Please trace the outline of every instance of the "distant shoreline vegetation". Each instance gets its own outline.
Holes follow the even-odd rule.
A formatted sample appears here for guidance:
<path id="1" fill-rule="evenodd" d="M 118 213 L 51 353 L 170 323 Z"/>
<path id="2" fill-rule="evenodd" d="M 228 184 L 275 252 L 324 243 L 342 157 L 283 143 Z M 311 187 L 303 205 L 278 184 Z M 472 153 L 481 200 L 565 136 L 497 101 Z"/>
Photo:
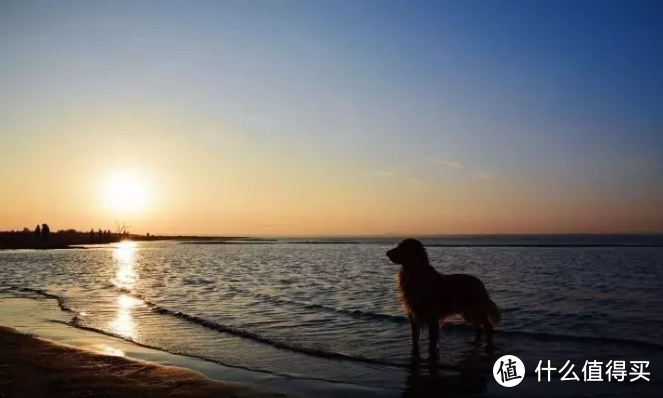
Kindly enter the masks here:
<path id="1" fill-rule="evenodd" d="M 78 231 L 73 229 L 61 230 L 55 232 L 51 232 L 47 224 L 37 225 L 34 231 L 26 228 L 20 231 L 0 231 L 0 249 L 61 249 L 78 248 L 82 245 L 117 242 L 130 236 L 126 232 L 114 233 L 109 230 L 102 230 Z"/>
<path id="2" fill-rule="evenodd" d="M 179 235 L 175 236 L 159 236 L 148 233 L 144 235 L 132 234 L 127 231 L 115 232 L 101 229 L 86 231 L 78 231 L 74 229 L 60 230 L 53 232 L 42 233 L 44 223 L 34 230 L 27 229 L 12 231 L 0 231 L 0 250 L 38 249 L 42 250 L 53 249 L 67 249 L 82 248 L 86 245 L 118 243 L 123 240 L 140 241 L 179 241 L 193 243 L 213 242 L 254 241 L 265 241 L 267 240 L 244 237 L 224 237 Z"/>

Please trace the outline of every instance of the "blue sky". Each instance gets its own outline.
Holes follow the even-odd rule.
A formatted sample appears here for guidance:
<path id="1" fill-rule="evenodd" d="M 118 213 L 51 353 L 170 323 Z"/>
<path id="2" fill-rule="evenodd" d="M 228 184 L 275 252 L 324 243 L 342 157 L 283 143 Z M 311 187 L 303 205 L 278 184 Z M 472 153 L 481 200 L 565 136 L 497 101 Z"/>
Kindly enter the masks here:
<path id="1" fill-rule="evenodd" d="M 44 151 L 63 159 L 82 152 L 106 159 L 104 149 L 120 154 L 121 163 L 143 162 L 153 168 L 165 167 L 180 149 L 191 174 L 217 168 L 253 169 L 242 180 L 262 183 L 261 170 L 278 168 L 289 159 L 299 159 L 297 165 L 274 176 L 284 180 L 280 187 L 316 179 L 328 181 L 340 191 L 360 188 L 346 186 L 347 177 L 379 180 L 383 186 L 356 194 L 364 200 L 382 201 L 384 190 L 411 191 L 410 185 L 424 185 L 431 189 L 404 194 L 403 201 L 432 211 L 433 202 L 443 203 L 453 189 L 461 190 L 457 200 L 493 193 L 512 208 L 506 214 L 516 215 L 520 203 L 541 204 L 542 216 L 533 209 L 526 231 L 559 231 L 553 213 L 583 214 L 598 209 L 578 230 L 589 230 L 625 208 L 614 224 L 605 224 L 597 230 L 663 230 L 663 176 L 663 3 L 654 1 L 328 1 L 170 1 L 60 2 L 0 2 L 0 49 L 4 55 L 0 67 L 1 173 L 21 176 L 20 163 Z M 155 119 L 175 128 L 159 131 L 117 127 L 110 136 L 80 123 L 92 114 L 107 121 Z M 125 149 L 124 140 L 172 142 L 172 147 L 156 150 Z M 229 184 L 212 173 L 191 188 L 203 197 L 216 195 L 202 186 Z M 492 220 L 500 206 L 486 212 L 483 231 L 519 231 L 517 225 L 507 227 Z M 287 195 L 293 189 L 275 187 L 259 194 Z M 385 228 L 399 230 L 408 217 L 404 216 Z M 347 199 L 347 208 L 359 210 L 356 197 Z M 324 212 L 322 201 L 310 214 Z M 324 232 L 324 219 L 312 221 Z M 420 203 L 422 195 L 437 199 Z M 403 230 L 417 231 L 416 222 Z M 191 230 L 208 230 L 197 223 Z M 182 164 L 169 164 L 181 172 Z M 436 225 L 446 224 L 442 215 Z M 178 178 L 191 180 L 185 172 Z"/>

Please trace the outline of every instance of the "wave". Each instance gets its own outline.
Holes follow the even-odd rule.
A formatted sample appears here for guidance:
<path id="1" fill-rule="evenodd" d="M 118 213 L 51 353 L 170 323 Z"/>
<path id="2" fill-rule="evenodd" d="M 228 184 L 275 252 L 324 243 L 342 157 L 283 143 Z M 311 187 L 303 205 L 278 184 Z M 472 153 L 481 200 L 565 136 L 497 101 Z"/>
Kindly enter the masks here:
<path id="1" fill-rule="evenodd" d="M 231 325 L 222 324 L 197 315 L 190 314 L 166 307 L 151 301 L 142 295 L 126 289 L 119 289 L 124 293 L 142 301 L 155 313 L 176 318 L 211 330 L 268 345 L 275 348 L 319 358 L 391 367 L 404 368 L 411 368 L 411 363 L 394 362 L 362 356 L 354 355 L 301 345 L 291 341 L 273 338 L 244 328 Z M 564 335 L 551 333 L 543 333 L 520 331 L 500 330 L 495 333 L 502 336 L 521 337 L 542 341 L 569 341 L 623 345 L 655 351 L 663 351 L 663 344 L 636 340 L 616 338 Z M 376 314 L 353 310 L 341 310 L 310 303 L 309 307 L 316 308 L 322 307 L 337 312 L 345 313 L 358 317 L 383 320 L 399 323 L 407 322 L 406 317 L 381 314 Z M 64 298 L 41 289 L 23 288 L 15 288 L 15 290 L 31 293 L 50 299 L 56 300 L 61 310 L 70 313 L 78 314 L 75 310 L 68 307 Z M 77 316 L 68 324 L 72 326 L 105 334 L 139 344 L 135 341 L 103 330 L 81 325 Z M 445 324 L 442 328 L 446 330 L 468 332 L 472 330 L 470 325 L 459 323 L 457 324 Z M 443 364 L 437 364 L 440 369 L 463 371 L 461 367 Z M 205 357 L 200 358 L 224 365 L 231 366 Z M 149 347 L 160 349 L 160 347 Z"/>
<path id="2" fill-rule="evenodd" d="M 221 324 L 196 315 L 189 314 L 179 311 L 164 307 L 149 300 L 137 293 L 122 289 L 124 293 L 142 301 L 154 312 L 160 314 L 175 317 L 209 329 L 269 345 L 273 347 L 320 358 L 336 360 L 342 360 L 377 365 L 403 367 L 409 366 L 409 365 L 342 353 L 321 349 L 299 345 L 294 342 L 270 338 L 259 333 L 251 331 L 241 327 Z M 449 369 L 458 369 L 450 366 Z"/>
<path id="3" fill-rule="evenodd" d="M 201 317 L 162 307 L 148 301 L 143 301 L 157 313 L 176 317 L 209 329 L 239 337 L 245 338 L 277 348 L 311 356 L 327 359 L 349 361 L 377 365 L 404 367 L 405 365 L 381 360 L 320 349 L 298 345 L 297 343 L 270 338 L 260 334 L 243 328 L 220 324 L 210 320 Z"/>
<path id="4" fill-rule="evenodd" d="M 247 294 L 254 298 L 275 304 L 296 306 L 300 308 L 325 311 L 348 316 L 355 318 L 376 321 L 388 322 L 398 324 L 409 324 L 407 316 L 386 314 L 339 308 L 318 304 L 308 303 L 276 297 L 267 294 L 259 293 L 254 293 L 235 288 L 234 291 Z M 520 336 L 539 341 L 579 341 L 593 343 L 602 343 L 628 345 L 635 348 L 641 348 L 656 351 L 663 351 L 663 344 L 654 343 L 646 341 L 607 337 L 598 337 L 536 332 L 530 332 L 511 330 L 496 330 L 494 334 L 509 337 L 516 337 Z M 473 332 L 472 326 L 466 323 L 462 322 L 460 323 L 446 323 L 442 326 L 443 330 L 452 332 L 467 333 Z M 504 308 L 500 310 L 503 313 L 514 311 L 517 308 Z"/>
<path id="5" fill-rule="evenodd" d="M 140 294 L 124 289 L 119 289 L 123 292 L 143 301 L 155 312 L 180 318 L 207 328 L 249 339 L 262 343 L 304 354 L 332 359 L 342 359 L 379 365 L 404 367 L 406 364 L 397 364 L 390 362 L 338 353 L 330 352 L 313 348 L 298 346 L 293 343 L 272 339 L 242 328 L 220 324 L 201 317 L 166 308 L 150 301 Z M 536 332 L 505 330 L 496 330 L 495 334 L 499 336 L 512 337 L 523 337 L 545 342 L 550 341 L 573 341 L 593 343 L 603 343 L 629 346 L 654 351 L 663 351 L 663 344 L 644 341 L 619 338 L 584 336 Z M 303 303 L 262 294 L 255 293 L 256 298 L 266 298 L 275 303 L 290 304 L 311 309 L 319 309 L 363 319 L 383 321 L 399 324 L 409 324 L 408 318 L 404 316 L 375 313 L 356 310 L 340 309 L 333 307 L 316 304 Z M 472 326 L 466 323 L 446 323 L 441 327 L 446 331 L 462 333 L 469 333 L 473 332 Z"/>
<path id="6" fill-rule="evenodd" d="M 542 342 L 557 341 L 613 344 L 654 351 L 663 351 L 663 344 L 646 341 L 620 338 L 576 335 L 498 329 L 494 332 L 496 336 L 513 337 L 523 337 Z M 308 309 L 321 310 L 365 320 L 387 322 L 401 325 L 410 323 L 406 316 L 377 313 L 331 307 L 319 304 L 307 303 L 275 297 L 270 295 L 259 293 L 249 293 L 255 298 L 278 304 L 286 304 Z M 288 349 L 290 343 L 279 342 L 278 346 L 269 342 L 273 340 L 241 328 L 221 325 L 195 315 L 185 314 L 175 310 L 165 309 L 159 305 L 150 301 L 142 295 L 127 289 L 116 288 L 124 293 L 141 300 L 157 312 L 178 317 L 198 324 L 197 319 L 219 326 L 211 328 L 221 332 L 235 334 L 229 330 L 225 330 L 225 328 L 235 329 L 237 336 L 251 339 L 255 341 L 272 345 L 278 348 Z M 446 323 L 441 327 L 443 331 L 455 333 L 473 333 L 472 326 L 464 322 Z M 316 355 L 316 349 L 309 349 L 304 347 L 300 350 L 294 349 L 292 351 L 324 357 L 324 354 Z M 392 366 L 395 364 L 369 359 L 367 363 Z M 338 358 L 330 359 L 340 359 L 351 356 L 344 354 L 338 354 Z M 501 312 L 508 312 L 515 309 L 507 308 Z M 248 293 L 243 290 L 235 289 L 233 290 Z"/>
<path id="7" fill-rule="evenodd" d="M 149 300 L 143 296 L 125 289 L 119 289 L 124 293 L 142 301 L 146 305 L 155 313 L 174 317 L 215 331 L 247 339 L 256 342 L 269 345 L 276 348 L 320 358 L 394 367 L 404 368 L 412 366 L 408 363 L 400 363 L 353 355 L 298 345 L 293 342 L 270 338 L 261 334 L 236 326 L 220 324 L 202 317 L 185 313 L 164 307 Z M 63 297 L 39 289 L 25 288 L 13 288 L 18 291 L 33 293 L 46 298 L 56 300 L 61 310 L 71 313 L 77 314 L 79 313 L 67 306 Z M 163 349 L 159 347 L 149 346 L 105 330 L 83 325 L 79 322 L 80 317 L 76 316 L 68 325 L 82 329 L 101 333 L 106 335 L 123 339 L 150 348 Z M 439 364 L 440 369 L 460 370 L 460 368 L 450 365 Z M 231 366 L 205 357 L 200 358 L 227 366 Z"/>
<path id="8" fill-rule="evenodd" d="M 300 308 L 323 311 L 352 317 L 358 319 L 373 321 L 379 321 L 403 325 L 409 323 L 408 317 L 401 315 L 395 315 L 346 309 L 329 306 L 298 301 L 281 298 L 266 294 L 250 292 L 242 289 L 234 288 L 233 290 L 250 296 L 256 299 L 280 305 L 288 305 Z M 496 330 L 494 334 L 509 337 L 515 337 L 520 336 L 539 341 L 577 341 L 628 345 L 635 348 L 641 348 L 656 351 L 663 351 L 663 344 L 644 341 L 618 338 L 598 337 L 522 331 Z M 472 333 L 473 329 L 471 325 L 463 322 L 458 323 L 445 323 L 442 327 L 444 331 L 463 333 Z M 503 314 L 518 310 L 515 308 L 504 308 L 500 310 Z"/>
<path id="9" fill-rule="evenodd" d="M 357 309 L 353 310 L 300 301 L 292 300 L 261 293 L 257 293 L 234 287 L 229 290 L 243 294 L 252 298 L 279 305 L 287 305 L 300 308 L 327 312 L 349 316 L 355 318 L 361 319 L 382 321 L 399 324 L 406 324 L 410 322 L 406 316 L 362 311 Z"/>
<path id="10" fill-rule="evenodd" d="M 294 378 L 301 380 L 319 381 L 337 384 L 353 385 L 365 387 L 363 384 L 346 381 L 342 381 L 331 379 L 315 377 L 303 376 L 298 375 L 294 376 L 290 374 L 262 369 L 258 369 L 242 365 L 227 363 L 218 359 L 214 359 L 200 355 L 174 350 L 168 350 L 162 347 L 137 341 L 115 333 L 110 332 L 106 330 L 80 324 L 79 318 L 74 318 L 71 322 L 67 322 L 56 320 L 50 320 L 50 322 L 62 324 L 82 330 L 96 333 L 126 341 L 141 347 L 157 350 L 177 355 L 181 355 L 193 358 L 231 368 L 241 369 L 246 371 L 262 373 L 291 379 Z M 381 387 L 382 389 L 391 390 L 399 390 L 395 388 Z"/>
<path id="11" fill-rule="evenodd" d="M 10 287 L 11 290 L 15 290 L 21 292 L 31 293 L 39 295 L 44 297 L 50 299 L 56 300 L 59 307 L 63 312 L 78 314 L 78 312 L 67 306 L 63 297 L 53 294 L 46 292 L 45 290 L 22 287 Z"/>

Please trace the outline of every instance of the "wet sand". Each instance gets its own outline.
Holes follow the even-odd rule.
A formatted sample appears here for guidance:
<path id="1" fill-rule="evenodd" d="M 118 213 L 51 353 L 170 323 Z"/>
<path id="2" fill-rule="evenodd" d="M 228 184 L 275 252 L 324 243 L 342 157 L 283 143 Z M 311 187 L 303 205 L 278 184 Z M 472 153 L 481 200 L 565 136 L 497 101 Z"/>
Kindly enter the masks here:
<path id="1" fill-rule="evenodd" d="M 19 333 L 12 329 L 0 326 L 0 397 L 119 397 L 246 397 L 256 398 L 285 396 L 284 394 L 273 392 L 261 392 L 238 384 L 213 381 L 196 372 L 182 368 L 158 365 L 153 363 L 125 358 L 120 356 L 106 355 L 58 344 Z"/>
<path id="2" fill-rule="evenodd" d="M 210 382 L 244 387 L 247 391 L 238 396 L 262 397 L 272 397 L 277 396 L 335 398 L 345 397 L 362 398 L 395 398 L 400 396 L 400 392 L 340 383 L 327 383 L 319 381 L 289 377 L 247 369 L 227 366 L 193 357 L 185 356 L 145 347 L 121 339 L 69 326 L 71 314 L 61 311 L 55 300 L 20 298 L 3 296 L 0 292 L 0 325 L 6 326 L 0 333 L 0 340 L 8 328 L 28 336 L 36 336 L 45 341 L 64 345 L 78 352 L 120 356 L 129 361 L 136 361 L 159 367 L 174 367 L 199 376 Z M 3 372 L 4 366 L 13 362 L 17 354 L 9 353 L 0 344 L 0 380 L 4 380 Z M 3 387 L 7 381 L 1 381 L 0 386 L 0 398 L 13 397 L 18 395 L 9 395 Z M 138 393 L 127 393 L 126 397 L 141 396 L 152 396 Z M 9 361 L 4 360 L 8 355 Z M 225 395 L 214 395 L 221 397 Z"/>

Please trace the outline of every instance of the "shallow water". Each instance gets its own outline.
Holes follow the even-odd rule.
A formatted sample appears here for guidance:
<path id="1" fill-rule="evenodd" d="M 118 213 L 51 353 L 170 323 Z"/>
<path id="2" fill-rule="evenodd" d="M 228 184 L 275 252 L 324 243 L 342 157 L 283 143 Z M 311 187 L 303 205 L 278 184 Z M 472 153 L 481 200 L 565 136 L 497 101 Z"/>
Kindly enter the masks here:
<path id="1" fill-rule="evenodd" d="M 470 328 L 457 322 L 443 328 L 439 363 L 411 368 L 409 328 L 398 298 L 394 279 L 397 269 L 383 254 L 395 242 L 383 240 L 319 244 L 291 242 L 209 245 L 169 243 L 129 243 L 81 250 L 0 252 L 0 289 L 3 295 L 59 300 L 62 309 L 71 312 L 71 325 L 118 336 L 147 346 L 212 360 L 222 364 L 294 377 L 335 381 L 420 395 L 416 388 L 429 388 L 430 380 L 442 380 L 444 390 L 453 393 L 515 394 L 518 388 L 507 390 L 494 383 L 491 370 L 495 359 L 506 353 L 519 356 L 525 363 L 531 390 L 538 388 L 534 370 L 539 360 L 549 360 L 559 369 L 570 359 L 579 377 L 585 360 L 650 360 L 651 383 L 621 383 L 565 386 L 565 391 L 594 395 L 623 394 L 648 396 L 652 388 L 660 387 L 663 352 L 663 247 L 595 247 L 562 247 L 580 240 L 561 241 L 530 240 L 525 243 L 512 241 L 482 248 L 489 241 L 467 239 L 460 241 L 429 241 L 429 255 L 437 269 L 445 273 L 469 273 L 481 277 L 502 312 L 503 322 L 495 337 L 500 350 L 491 355 L 468 344 L 472 337 Z M 440 379 L 430 378 L 431 372 L 444 374 Z"/>

